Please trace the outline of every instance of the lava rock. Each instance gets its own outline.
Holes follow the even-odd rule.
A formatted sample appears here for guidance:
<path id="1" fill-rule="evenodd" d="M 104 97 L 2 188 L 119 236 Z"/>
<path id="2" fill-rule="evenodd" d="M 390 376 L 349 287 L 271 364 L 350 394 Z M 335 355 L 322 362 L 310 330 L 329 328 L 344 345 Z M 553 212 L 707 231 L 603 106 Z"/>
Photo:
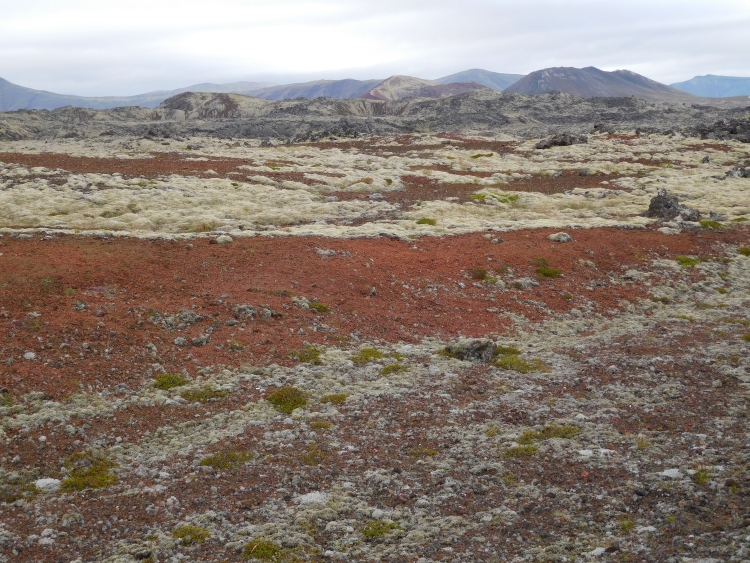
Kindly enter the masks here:
<path id="1" fill-rule="evenodd" d="M 535 145 L 536 149 L 548 149 L 554 146 L 570 146 L 576 144 L 585 144 L 589 141 L 586 135 L 577 135 L 569 133 L 560 133 L 562 134 L 555 135 L 549 139 L 540 141 Z"/>
<path id="2" fill-rule="evenodd" d="M 750 167 L 740 168 L 742 167 L 735 167 L 726 173 L 725 178 L 750 178 Z"/>
<path id="3" fill-rule="evenodd" d="M 560 232 L 547 236 L 548 240 L 560 243 L 565 243 L 572 242 L 572 237 L 568 234 L 564 232 Z"/>
<path id="4" fill-rule="evenodd" d="M 446 348 L 449 355 L 458 359 L 469 361 L 473 361 L 492 362 L 497 345 L 492 341 L 488 339 L 463 339 L 457 341 L 451 342 Z"/>
<path id="5" fill-rule="evenodd" d="M 699 211 L 680 204 L 677 196 L 669 196 L 665 190 L 660 190 L 656 196 L 651 201 L 648 209 L 646 213 L 646 217 L 670 220 L 680 217 L 686 221 L 698 221 L 702 217 Z"/>

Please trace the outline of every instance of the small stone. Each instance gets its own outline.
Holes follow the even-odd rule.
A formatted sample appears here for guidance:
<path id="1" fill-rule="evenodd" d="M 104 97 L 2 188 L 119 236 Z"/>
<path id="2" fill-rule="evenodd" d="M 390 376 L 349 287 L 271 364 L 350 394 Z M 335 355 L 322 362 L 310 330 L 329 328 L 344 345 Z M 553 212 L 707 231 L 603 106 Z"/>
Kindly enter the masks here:
<path id="1" fill-rule="evenodd" d="M 372 518 L 375 519 L 379 519 L 383 518 L 384 514 L 384 512 L 380 509 L 374 509 L 372 513 Z"/>
<path id="2" fill-rule="evenodd" d="M 463 339 L 449 343 L 446 349 L 449 355 L 456 358 L 467 361 L 476 360 L 486 362 L 492 362 L 497 345 L 492 341 L 488 339 Z"/>
<path id="3" fill-rule="evenodd" d="M 498 244 L 504 242 L 504 239 L 500 237 L 495 237 L 497 238 L 493 238 L 490 242 L 493 244 Z"/>
<path id="4" fill-rule="evenodd" d="M 61 481 L 57 479 L 51 478 L 42 478 L 35 481 L 35 487 L 40 491 L 44 493 L 52 493 L 56 492 L 60 489 Z"/>
<path id="5" fill-rule="evenodd" d="M 217 245 L 218 244 L 224 244 L 231 243 L 234 241 L 233 240 L 230 236 L 226 235 L 221 235 L 215 239 Z"/>
<path id="6" fill-rule="evenodd" d="M 174 344 L 178 346 L 184 346 L 187 344 L 187 340 L 183 337 L 178 337 L 174 339 Z"/>
<path id="7" fill-rule="evenodd" d="M 678 479 L 683 477 L 682 473 L 676 468 L 671 468 L 673 469 L 668 469 L 658 473 L 658 475 L 674 479 Z"/>
<path id="8" fill-rule="evenodd" d="M 718 380 L 713 381 L 712 386 L 712 387 L 716 388 L 720 388 L 723 386 L 723 382 L 722 381 L 717 379 Z"/>
<path id="9" fill-rule="evenodd" d="M 225 323 L 226 326 L 235 326 L 239 324 L 239 323 L 240 322 L 235 319 L 228 319 Z"/>
<path id="10" fill-rule="evenodd" d="M 36 359 L 36 354 L 33 352 L 29 352 L 31 351 L 24 353 L 23 358 L 29 361 L 32 361 Z"/>
<path id="11" fill-rule="evenodd" d="M 564 232 L 560 232 L 547 236 L 548 240 L 560 243 L 567 243 L 573 241 L 572 237 L 568 234 Z"/>

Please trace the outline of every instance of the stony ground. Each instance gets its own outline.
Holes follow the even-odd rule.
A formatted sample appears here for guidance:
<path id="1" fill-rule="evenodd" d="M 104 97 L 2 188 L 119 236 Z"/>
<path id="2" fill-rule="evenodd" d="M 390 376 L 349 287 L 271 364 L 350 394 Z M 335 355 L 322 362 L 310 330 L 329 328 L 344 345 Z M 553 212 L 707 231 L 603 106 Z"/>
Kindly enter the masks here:
<path id="1" fill-rule="evenodd" d="M 516 140 L 488 146 L 466 137 L 456 149 L 425 142 L 431 151 L 456 150 L 457 160 L 484 163 L 471 171 L 451 163 L 394 160 L 393 189 L 333 189 L 289 164 L 297 180 L 265 174 L 277 192 L 290 180 L 342 200 L 379 193 L 411 217 L 360 216 L 351 220 L 375 231 L 338 231 L 332 235 L 214 225 L 204 234 L 158 228 L 126 233 L 97 225 L 86 234 L 42 223 L 4 226 L 0 252 L 0 562 L 249 561 L 631 561 L 750 561 L 750 393 L 750 232 L 744 220 L 750 209 L 750 179 L 723 177 L 747 158 L 743 146 L 634 135 L 536 153 Z M 105 155 L 106 147 L 71 143 L 45 155 L 37 146 L 3 144 L 4 198 L 29 198 L 30 182 L 62 186 L 87 175 L 161 183 L 172 173 L 204 180 L 207 167 L 224 177 L 250 158 L 219 147 L 188 166 L 181 155 Z M 719 213 L 710 223 L 654 222 L 641 216 L 659 185 L 668 185 L 688 206 Z M 318 155 L 321 170 L 335 179 L 361 172 L 333 165 L 333 151 L 371 154 L 374 168 L 379 148 L 322 144 L 283 149 Z M 537 229 L 503 224 L 507 204 L 486 204 L 489 197 L 536 196 Z M 638 145 L 645 147 L 630 163 L 634 174 L 619 174 L 600 163 Z M 555 195 L 591 205 L 573 221 L 560 218 Z M 385 224 L 416 225 L 416 201 L 430 207 L 435 223 L 389 233 Z M 449 230 L 447 224 L 477 207 L 492 221 Z M 455 182 L 460 171 L 476 179 L 504 173 L 502 188 Z M 456 352 L 455 344 L 475 341 L 490 353 L 482 359 Z M 513 177 L 495 156 L 528 166 L 527 177 Z M 563 226 L 573 239 L 568 243 L 548 239 Z M 97 199 L 82 191 L 77 201 L 93 210 Z M 604 201 L 608 216 L 626 218 L 601 225 Z M 413 140 L 393 141 L 397 152 Z M 236 220 L 257 226 L 251 214 Z M 361 171 L 381 181 L 376 169 Z"/>

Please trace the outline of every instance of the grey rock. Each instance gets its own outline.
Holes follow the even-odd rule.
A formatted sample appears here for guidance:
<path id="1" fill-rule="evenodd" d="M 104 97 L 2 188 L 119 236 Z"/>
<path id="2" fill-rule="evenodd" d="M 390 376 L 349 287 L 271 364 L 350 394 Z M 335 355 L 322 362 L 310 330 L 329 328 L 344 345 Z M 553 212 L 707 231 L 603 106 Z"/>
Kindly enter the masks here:
<path id="1" fill-rule="evenodd" d="M 178 346 L 184 346 L 188 343 L 187 342 L 186 338 L 182 337 L 178 337 L 174 339 L 174 344 Z"/>
<path id="2" fill-rule="evenodd" d="M 230 236 L 226 235 L 219 235 L 215 240 L 217 244 L 226 244 L 231 243 L 234 241 L 233 240 Z"/>
<path id="3" fill-rule="evenodd" d="M 559 232 L 549 235 L 547 238 L 552 241 L 560 243 L 567 243 L 573 241 L 572 237 L 568 234 L 564 232 Z"/>
<path id="4" fill-rule="evenodd" d="M 29 361 L 32 361 L 36 359 L 36 354 L 33 352 L 29 351 L 29 352 L 24 353 L 23 358 Z"/>
<path id="5" fill-rule="evenodd" d="M 701 216 L 700 211 L 689 208 L 681 204 L 676 196 L 669 196 L 665 190 L 660 190 L 656 196 L 651 201 L 648 209 L 646 213 L 646 217 L 671 220 L 680 217 L 686 221 L 699 221 Z"/>
<path id="6" fill-rule="evenodd" d="M 497 345 L 492 341 L 488 339 L 463 339 L 452 342 L 447 345 L 446 349 L 449 355 L 456 358 L 467 361 L 473 361 L 492 362 Z"/>
<path id="7" fill-rule="evenodd" d="M 198 347 L 206 345 L 209 341 L 209 337 L 206 335 L 201 335 L 191 340 L 192 345 Z"/>
<path id="8" fill-rule="evenodd" d="M 557 146 L 569 146 L 577 144 L 584 144 L 588 143 L 588 139 L 586 135 L 578 135 L 565 132 L 560 134 L 555 135 L 549 139 L 539 141 L 535 146 L 536 149 L 548 149 Z"/>
<path id="9" fill-rule="evenodd" d="M 76 311 L 83 311 L 87 310 L 87 306 L 85 302 L 78 301 L 72 308 Z"/>

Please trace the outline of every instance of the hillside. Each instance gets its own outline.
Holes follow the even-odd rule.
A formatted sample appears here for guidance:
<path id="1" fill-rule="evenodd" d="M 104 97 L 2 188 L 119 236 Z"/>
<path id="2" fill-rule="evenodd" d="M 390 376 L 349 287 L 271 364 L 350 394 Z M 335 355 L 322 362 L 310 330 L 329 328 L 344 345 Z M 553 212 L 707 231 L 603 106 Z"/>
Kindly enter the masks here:
<path id="1" fill-rule="evenodd" d="M 417 97 L 438 98 L 447 97 L 480 90 L 487 90 L 487 87 L 476 83 L 460 83 L 438 84 L 434 82 L 407 76 L 393 76 L 383 81 L 360 97 L 364 99 L 381 100 L 388 100 L 393 101 Z"/>
<path id="2" fill-rule="evenodd" d="M 281 100 L 301 98 L 314 99 L 320 97 L 327 97 L 337 99 L 357 98 L 381 82 L 382 79 L 361 80 L 349 79 L 341 80 L 323 80 L 274 86 L 258 89 L 237 90 L 237 92 L 269 100 Z"/>
<path id="3" fill-rule="evenodd" d="M 59 94 L 47 91 L 28 88 L 14 84 L 0 77 L 0 111 L 13 111 L 21 109 L 44 109 L 51 110 L 67 106 L 94 109 L 108 109 L 117 107 L 136 106 L 153 108 L 172 96 L 188 91 L 197 92 L 227 92 L 244 91 L 272 86 L 270 82 L 238 82 L 223 84 L 201 83 L 174 90 L 155 91 L 131 96 L 120 96 L 88 97 Z"/>
<path id="4" fill-rule="evenodd" d="M 481 69 L 471 69 L 439 78 L 433 81 L 438 84 L 460 83 L 473 82 L 501 92 L 524 77 L 524 75 L 514 74 L 506 74 L 493 72 Z"/>
<path id="5" fill-rule="evenodd" d="M 750 96 L 750 77 L 736 77 L 724 76 L 707 75 L 703 76 L 697 76 L 687 81 L 676 83 L 671 85 L 672 87 L 697 96 L 717 98 L 721 98 L 737 96 Z"/>

